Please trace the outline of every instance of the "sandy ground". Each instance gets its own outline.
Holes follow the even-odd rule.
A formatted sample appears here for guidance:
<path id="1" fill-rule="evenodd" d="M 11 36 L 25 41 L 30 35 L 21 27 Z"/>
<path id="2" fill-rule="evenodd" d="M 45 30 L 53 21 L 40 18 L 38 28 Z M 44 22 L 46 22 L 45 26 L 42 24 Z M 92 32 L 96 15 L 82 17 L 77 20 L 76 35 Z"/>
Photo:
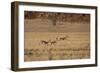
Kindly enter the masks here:
<path id="1" fill-rule="evenodd" d="M 25 23 L 24 21 L 25 25 L 25 32 L 89 32 L 90 30 L 90 26 L 88 22 L 84 22 L 78 23 L 80 22 L 74 22 L 60 21 L 56 21 L 56 25 L 54 27 L 53 22 L 51 19 L 44 19 L 38 18 L 36 19 L 25 19 Z"/>
<path id="2" fill-rule="evenodd" d="M 25 47 L 24 60 L 27 61 L 35 61 L 52 60 L 56 60 L 73 59 L 80 59 L 89 58 L 90 56 L 90 36 L 89 31 L 90 33 L 89 23 L 85 22 L 81 22 L 83 23 L 76 22 L 56 21 L 56 25 L 53 25 L 53 21 L 50 19 L 45 19 L 37 18 L 35 19 L 25 19 L 25 29 L 24 27 L 25 31 Z"/>
<path id="3" fill-rule="evenodd" d="M 59 33 L 51 32 L 53 33 L 48 32 L 42 33 L 44 32 L 40 33 L 42 32 L 25 32 L 25 61 L 34 61 L 49 60 L 57 60 L 72 59 L 80 59 L 89 58 L 90 56 L 90 49 L 89 45 L 90 47 L 89 33 L 87 32 L 83 32 L 79 33 L 81 32 L 67 33 Z M 60 38 L 64 37 L 67 36 L 66 39 L 62 40 Z M 49 43 L 44 43 L 42 42 L 43 40 L 47 42 Z M 51 44 L 53 43 L 50 43 L 54 41 L 56 41 L 56 43 L 55 43 Z"/>

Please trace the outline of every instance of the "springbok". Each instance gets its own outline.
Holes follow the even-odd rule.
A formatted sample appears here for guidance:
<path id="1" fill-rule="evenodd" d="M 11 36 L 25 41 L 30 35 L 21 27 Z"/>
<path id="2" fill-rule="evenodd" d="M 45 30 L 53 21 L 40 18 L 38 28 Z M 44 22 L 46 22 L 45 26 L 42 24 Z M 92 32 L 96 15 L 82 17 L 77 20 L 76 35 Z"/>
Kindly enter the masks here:
<path id="1" fill-rule="evenodd" d="M 66 37 L 61 37 L 58 39 L 63 40 L 64 40 L 68 38 L 68 35 L 64 36 Z"/>
<path id="2" fill-rule="evenodd" d="M 53 43 L 53 46 L 56 42 L 57 41 L 52 41 L 50 42 L 52 46 Z"/>
<path id="3" fill-rule="evenodd" d="M 50 42 L 42 40 L 41 42 L 46 45 Z"/>

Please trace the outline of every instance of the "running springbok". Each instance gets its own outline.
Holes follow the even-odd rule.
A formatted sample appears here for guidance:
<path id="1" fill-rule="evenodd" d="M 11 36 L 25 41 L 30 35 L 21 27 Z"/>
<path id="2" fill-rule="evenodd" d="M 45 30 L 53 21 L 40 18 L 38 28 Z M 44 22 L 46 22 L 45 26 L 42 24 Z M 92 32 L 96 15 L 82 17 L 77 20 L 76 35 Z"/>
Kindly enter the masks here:
<path id="1" fill-rule="evenodd" d="M 50 42 L 42 40 L 41 42 L 46 45 Z"/>
<path id="2" fill-rule="evenodd" d="M 67 35 L 63 37 L 60 37 L 59 40 L 64 40 L 68 38 L 68 35 Z M 58 39 L 59 38 L 57 38 L 57 39 Z"/>

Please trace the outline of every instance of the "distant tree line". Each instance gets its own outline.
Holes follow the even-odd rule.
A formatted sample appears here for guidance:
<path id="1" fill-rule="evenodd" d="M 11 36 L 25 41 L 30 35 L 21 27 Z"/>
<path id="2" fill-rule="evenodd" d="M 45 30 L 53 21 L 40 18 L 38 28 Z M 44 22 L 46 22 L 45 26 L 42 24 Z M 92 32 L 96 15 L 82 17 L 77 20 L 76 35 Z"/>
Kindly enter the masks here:
<path id="1" fill-rule="evenodd" d="M 26 18 L 24 19 L 33 19 L 37 18 L 50 19 L 54 22 L 54 25 L 56 25 L 56 21 L 63 21 L 76 22 L 90 22 L 90 15 L 88 14 L 83 14 L 69 13 L 62 13 L 48 12 L 37 12 L 29 11 L 25 11 L 24 17 Z"/>

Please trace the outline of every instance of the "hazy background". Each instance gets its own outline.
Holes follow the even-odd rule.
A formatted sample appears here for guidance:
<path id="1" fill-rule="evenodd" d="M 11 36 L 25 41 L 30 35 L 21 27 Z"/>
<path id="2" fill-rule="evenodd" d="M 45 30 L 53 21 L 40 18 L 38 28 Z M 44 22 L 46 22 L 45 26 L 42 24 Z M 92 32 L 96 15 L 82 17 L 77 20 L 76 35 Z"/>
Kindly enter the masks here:
<path id="1" fill-rule="evenodd" d="M 25 32 L 89 32 L 90 30 L 90 14 L 81 14 L 67 13 L 57 13 L 43 12 L 38 12 L 26 11 L 24 12 L 25 14 L 25 20 L 24 22 L 25 26 L 24 28 Z"/>

